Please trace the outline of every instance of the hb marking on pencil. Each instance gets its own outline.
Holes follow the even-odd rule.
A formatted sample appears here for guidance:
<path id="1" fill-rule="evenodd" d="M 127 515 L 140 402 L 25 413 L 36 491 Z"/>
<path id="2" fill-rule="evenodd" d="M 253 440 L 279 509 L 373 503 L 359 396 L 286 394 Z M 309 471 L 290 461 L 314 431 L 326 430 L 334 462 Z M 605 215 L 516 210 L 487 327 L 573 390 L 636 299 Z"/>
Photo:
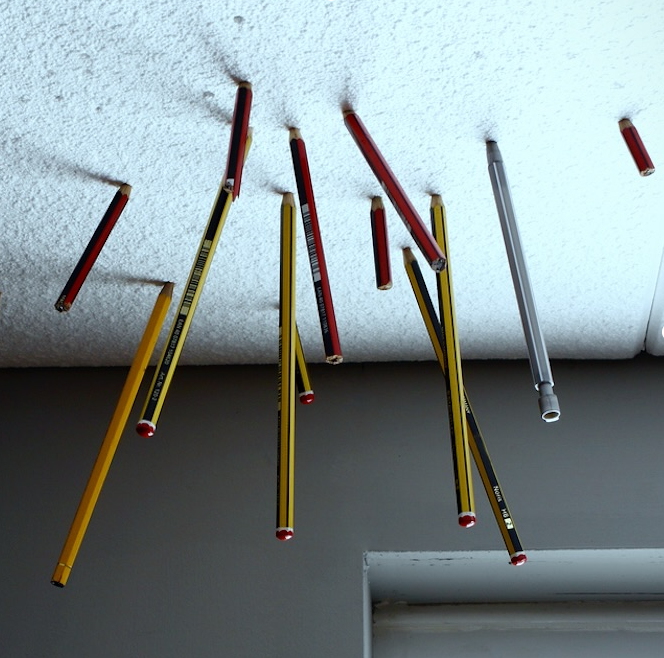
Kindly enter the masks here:
<path id="1" fill-rule="evenodd" d="M 126 205 L 131 193 L 131 186 L 127 184 L 122 184 L 116 193 L 92 237 L 55 304 L 55 308 L 60 312 L 65 312 L 69 311 L 73 303 L 110 234 Z"/>
<path id="2" fill-rule="evenodd" d="M 327 363 L 338 364 L 343 361 L 327 269 L 314 196 L 305 144 L 298 129 L 292 128 L 289 132 L 290 146 L 304 229 L 322 335 Z"/>
<path id="3" fill-rule="evenodd" d="M 278 457 L 277 480 L 277 510 L 276 537 L 282 541 L 292 539 L 294 532 L 294 507 L 293 503 L 294 485 L 295 411 L 296 336 L 295 307 L 296 210 L 292 193 L 285 193 L 282 198 L 281 215 L 281 257 L 280 280 L 279 325 L 278 404 Z"/>
<path id="4" fill-rule="evenodd" d="M 446 257 L 427 228 L 384 158 L 358 115 L 353 110 L 344 111 L 345 124 L 361 152 L 419 248 L 434 271 L 443 270 L 446 264 Z"/>
<path id="5" fill-rule="evenodd" d="M 65 587 L 110 467 L 146 369 L 155 346 L 172 298 L 173 283 L 166 283 L 160 292 L 136 353 L 92 471 L 82 497 L 51 580 L 52 584 L 59 587 Z"/>
<path id="6" fill-rule="evenodd" d="M 387 290 L 392 288 L 392 279 L 388 240 L 387 226 L 384 206 L 381 197 L 377 196 L 372 199 L 370 215 L 372 232 L 376 285 L 379 290 Z"/>
<path id="7" fill-rule="evenodd" d="M 239 196 L 244 162 L 246 155 L 246 145 L 249 127 L 249 122 L 252 99 L 252 85 L 247 82 L 241 82 L 238 87 L 232 122 L 232 126 L 226 170 L 224 177 L 226 186 L 231 193 L 233 201 Z"/>
<path id="8" fill-rule="evenodd" d="M 405 267 L 415 296 L 437 357 L 442 368 L 448 392 L 448 407 L 449 409 L 451 384 L 447 368 L 447 356 L 445 352 L 445 343 L 437 317 L 418 264 L 410 248 L 403 249 Z M 469 447 L 463 440 L 463 434 L 457 435 L 452 421 L 451 426 L 451 439 L 458 513 L 458 523 L 463 527 L 472 527 L 476 522 Z"/>
<path id="9" fill-rule="evenodd" d="M 623 118 L 619 123 L 619 129 L 633 158 L 637 168 L 641 176 L 647 176 L 652 174 L 655 170 L 654 165 L 646 149 L 636 128 L 629 119 Z"/>
<path id="10" fill-rule="evenodd" d="M 193 263 L 180 305 L 153 377 L 149 392 L 136 428 L 137 433 L 146 438 L 154 435 L 159 417 L 188 333 L 218 243 L 232 202 L 232 195 L 222 178 L 197 255 Z M 245 159 L 251 146 L 252 134 L 249 130 L 245 147 Z"/>

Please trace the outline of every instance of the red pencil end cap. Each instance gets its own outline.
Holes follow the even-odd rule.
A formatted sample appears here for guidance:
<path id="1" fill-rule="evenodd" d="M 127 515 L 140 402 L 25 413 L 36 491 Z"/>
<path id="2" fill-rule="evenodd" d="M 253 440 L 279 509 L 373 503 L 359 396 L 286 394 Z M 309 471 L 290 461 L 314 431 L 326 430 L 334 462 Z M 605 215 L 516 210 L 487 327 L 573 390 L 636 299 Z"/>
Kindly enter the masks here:
<path id="1" fill-rule="evenodd" d="M 510 561 L 512 565 L 517 566 L 524 564 L 527 560 L 526 554 L 522 552 L 514 554 L 510 556 Z"/>
<path id="2" fill-rule="evenodd" d="M 281 541 L 286 541 L 290 539 L 295 535 L 292 528 L 285 527 L 281 527 L 276 529 L 276 537 Z"/>
<path id="3" fill-rule="evenodd" d="M 141 420 L 136 427 L 136 431 L 141 437 L 148 438 L 152 437 L 155 433 L 157 427 L 152 422 L 145 420 Z"/>
<path id="4" fill-rule="evenodd" d="M 458 521 L 460 526 L 467 528 L 474 526 L 476 523 L 476 516 L 471 512 L 464 512 L 459 514 Z"/>
<path id="5" fill-rule="evenodd" d="M 299 399 L 302 404 L 309 404 L 313 403 L 315 398 L 314 393 L 313 391 L 306 391 L 300 394 L 299 395 Z"/>

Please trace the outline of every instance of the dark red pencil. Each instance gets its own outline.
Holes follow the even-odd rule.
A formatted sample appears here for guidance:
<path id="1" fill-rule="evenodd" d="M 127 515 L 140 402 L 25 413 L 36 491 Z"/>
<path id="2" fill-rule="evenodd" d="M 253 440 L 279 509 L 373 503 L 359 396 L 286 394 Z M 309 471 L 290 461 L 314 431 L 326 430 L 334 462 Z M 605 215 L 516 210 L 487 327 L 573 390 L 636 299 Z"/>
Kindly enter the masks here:
<path id="1" fill-rule="evenodd" d="M 252 99 L 252 85 L 248 82 L 241 82 L 238 86 L 232 122 L 232 126 L 226 170 L 224 177 L 226 187 L 232 194 L 233 201 L 239 196 L 245 155 L 245 147 L 247 140 L 247 136 Z"/>
<path id="2" fill-rule="evenodd" d="M 643 143 L 637 130 L 629 119 L 623 118 L 619 123 L 619 128 L 637 167 L 641 176 L 647 176 L 654 173 L 655 169 L 654 165 Z"/>
<path id="3" fill-rule="evenodd" d="M 371 212 L 370 211 L 372 232 L 376 281 L 377 288 L 380 290 L 389 290 L 392 286 L 392 282 L 391 267 L 389 253 L 387 227 L 384 207 L 381 197 L 377 196 L 372 199 Z"/>
<path id="4" fill-rule="evenodd" d="M 110 233 L 120 216 L 129 198 L 132 189 L 130 185 L 124 184 L 119 188 L 80 259 L 55 304 L 56 311 L 64 312 L 69 311 L 77 295 L 103 247 Z"/>
<path id="5" fill-rule="evenodd" d="M 327 362 L 333 364 L 340 364 L 343 359 L 338 333 L 334 309 L 314 197 L 305 144 L 298 129 L 292 128 L 289 133 L 290 137 L 290 146 L 303 222 L 316 300 L 320 321 L 325 353 Z"/>
<path id="6" fill-rule="evenodd" d="M 359 117 L 354 111 L 348 110 L 344 112 L 345 124 L 355 140 L 357 145 L 409 231 L 421 251 L 434 271 L 440 271 L 445 268 L 446 258 L 444 254 L 410 201 Z"/>

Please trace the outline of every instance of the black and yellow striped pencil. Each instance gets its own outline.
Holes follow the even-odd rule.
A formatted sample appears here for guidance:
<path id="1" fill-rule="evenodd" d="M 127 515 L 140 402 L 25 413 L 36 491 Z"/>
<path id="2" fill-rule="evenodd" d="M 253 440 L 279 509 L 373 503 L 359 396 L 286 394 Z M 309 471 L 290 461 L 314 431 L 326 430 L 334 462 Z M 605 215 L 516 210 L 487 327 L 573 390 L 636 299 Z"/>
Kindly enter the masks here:
<path id="1" fill-rule="evenodd" d="M 314 402 L 315 396 L 311 383 L 307 365 L 298 327 L 296 325 L 296 370 L 295 374 L 296 380 L 296 388 L 300 402 L 303 404 L 310 404 Z"/>
<path id="2" fill-rule="evenodd" d="M 465 418 L 464 390 L 460 350 L 455 310 L 445 209 L 440 195 L 432 195 L 430 210 L 433 236 L 443 252 L 447 255 L 447 268 L 436 273 L 440 322 L 443 328 L 443 344 L 447 375 L 446 379 L 450 429 L 454 441 L 457 464 L 462 459 L 467 459 L 464 468 L 470 474 L 470 460 L 467 430 Z M 474 502 L 471 497 L 471 511 L 474 507 Z"/>
<path id="3" fill-rule="evenodd" d="M 448 404 L 451 386 L 448 373 L 444 344 L 444 340 L 434 308 L 428 293 L 418 264 L 411 250 L 407 248 L 403 250 L 405 267 L 415 295 L 424 321 L 430 336 L 435 335 L 437 340 L 432 339 L 434 350 L 443 370 L 448 393 Z M 470 461 L 470 453 L 468 443 L 463 441 L 463 435 L 456 435 L 453 428 L 451 434 L 452 449 L 459 525 L 463 527 L 472 527 L 476 522 L 476 517 L 474 509 L 474 499 Z"/>
<path id="4" fill-rule="evenodd" d="M 294 533 L 294 507 L 293 503 L 294 485 L 295 411 L 296 336 L 295 305 L 296 212 L 293 193 L 285 193 L 282 198 L 281 213 L 281 258 L 280 281 L 279 324 L 278 402 L 278 431 L 277 508 L 276 538 L 283 541 L 291 539 Z"/>
<path id="5" fill-rule="evenodd" d="M 173 283 L 166 283 L 160 292 L 129 371 L 119 399 L 77 510 L 51 580 L 52 585 L 62 587 L 66 585 L 116 451 L 144 375 L 158 338 L 172 298 Z"/>
<path id="6" fill-rule="evenodd" d="M 526 563 L 526 555 L 523 550 L 512 516 L 498 480 L 481 432 L 468 398 L 464 389 L 464 404 L 468 433 L 469 446 L 502 536 L 510 556 L 510 561 L 514 566 Z M 435 353 L 443 374 L 446 374 L 443 331 L 415 260 L 415 268 L 419 274 L 420 288 L 419 282 L 409 274 L 414 293 Z"/>
<path id="7" fill-rule="evenodd" d="M 232 192 L 226 187 L 226 180 L 222 179 L 210 216 L 195 259 L 176 315 L 156 369 L 136 430 L 139 435 L 147 438 L 154 435 L 159 417 L 188 333 L 218 243 L 233 199 Z M 249 128 L 245 148 L 245 159 L 251 146 L 252 134 Z"/>

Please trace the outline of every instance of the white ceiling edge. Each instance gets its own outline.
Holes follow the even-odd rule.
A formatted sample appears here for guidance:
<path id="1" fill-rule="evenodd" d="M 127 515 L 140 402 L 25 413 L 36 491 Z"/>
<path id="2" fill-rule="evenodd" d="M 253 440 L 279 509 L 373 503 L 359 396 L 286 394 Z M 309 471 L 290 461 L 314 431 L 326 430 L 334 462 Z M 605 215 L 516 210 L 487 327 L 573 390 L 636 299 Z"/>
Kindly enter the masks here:
<path id="1" fill-rule="evenodd" d="M 664 548 L 643 549 L 586 549 L 528 550 L 528 562 L 518 567 L 510 565 L 506 551 L 397 552 L 368 552 L 365 556 L 371 598 L 375 602 L 406 602 L 414 604 L 439 603 L 515 603 L 528 602 L 635 600 L 664 600 Z"/>
<path id="2" fill-rule="evenodd" d="M 663 252 L 651 309 L 648 322 L 645 343 L 645 350 L 650 354 L 656 356 L 664 356 L 664 252 Z"/>

